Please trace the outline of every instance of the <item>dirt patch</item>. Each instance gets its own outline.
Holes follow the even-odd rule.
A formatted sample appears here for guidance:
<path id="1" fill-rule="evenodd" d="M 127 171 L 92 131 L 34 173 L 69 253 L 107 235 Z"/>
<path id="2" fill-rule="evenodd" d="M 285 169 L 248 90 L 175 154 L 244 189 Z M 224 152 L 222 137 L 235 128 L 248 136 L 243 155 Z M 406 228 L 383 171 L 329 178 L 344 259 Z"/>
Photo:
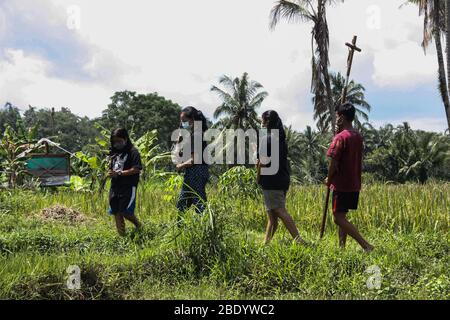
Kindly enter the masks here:
<path id="1" fill-rule="evenodd" d="M 55 205 L 48 208 L 44 208 L 40 213 L 38 217 L 43 220 L 47 221 L 62 222 L 72 224 L 79 224 L 87 222 L 91 220 L 84 214 L 76 210 L 60 205 Z"/>

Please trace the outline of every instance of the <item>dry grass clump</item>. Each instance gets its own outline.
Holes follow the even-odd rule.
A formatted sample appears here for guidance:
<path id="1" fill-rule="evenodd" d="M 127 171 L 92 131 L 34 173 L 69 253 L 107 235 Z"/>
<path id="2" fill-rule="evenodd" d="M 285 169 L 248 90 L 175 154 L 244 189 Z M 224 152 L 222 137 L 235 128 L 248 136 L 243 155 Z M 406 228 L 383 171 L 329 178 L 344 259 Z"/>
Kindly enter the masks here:
<path id="1" fill-rule="evenodd" d="M 86 215 L 74 209 L 65 206 L 59 205 L 54 205 L 54 206 L 42 209 L 38 217 L 45 221 L 62 222 L 72 224 L 79 224 L 87 222 L 91 219 L 86 216 Z"/>

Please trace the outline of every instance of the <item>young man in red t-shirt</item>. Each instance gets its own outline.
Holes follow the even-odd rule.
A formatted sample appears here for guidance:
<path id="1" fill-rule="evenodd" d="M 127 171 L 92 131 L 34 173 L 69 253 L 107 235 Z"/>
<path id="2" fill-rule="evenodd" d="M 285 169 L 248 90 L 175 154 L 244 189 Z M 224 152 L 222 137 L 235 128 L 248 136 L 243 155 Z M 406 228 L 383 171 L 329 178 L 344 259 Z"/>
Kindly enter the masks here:
<path id="1" fill-rule="evenodd" d="M 333 191 L 332 204 L 334 220 L 339 229 L 339 242 L 341 247 L 345 247 L 347 235 L 349 235 L 353 238 L 368 252 L 373 250 L 373 246 L 366 241 L 360 234 L 354 225 L 348 221 L 346 215 L 348 211 L 357 209 L 361 184 L 362 159 L 363 147 L 363 139 L 360 133 L 354 129 L 352 123 L 355 116 L 355 109 L 353 105 L 348 102 L 336 108 L 337 128 L 337 135 L 335 136 L 327 154 L 331 159 L 328 175 L 326 182 L 327 186 Z"/>

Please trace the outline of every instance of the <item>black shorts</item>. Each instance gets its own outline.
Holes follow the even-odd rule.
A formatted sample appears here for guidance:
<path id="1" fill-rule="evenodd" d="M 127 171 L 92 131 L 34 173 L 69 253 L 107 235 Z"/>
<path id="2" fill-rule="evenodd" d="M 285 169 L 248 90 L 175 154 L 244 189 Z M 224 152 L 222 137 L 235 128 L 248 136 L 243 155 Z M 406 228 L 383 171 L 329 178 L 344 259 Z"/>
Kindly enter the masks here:
<path id="1" fill-rule="evenodd" d="M 333 213 L 337 213 L 338 212 L 342 213 L 346 213 L 350 210 L 355 210 L 358 208 L 359 196 L 359 192 L 347 192 L 333 191 L 332 202 Z"/>
<path id="2" fill-rule="evenodd" d="M 109 211 L 110 214 L 116 214 L 118 213 L 132 215 L 134 214 L 136 203 L 136 196 L 137 186 L 119 186 L 121 187 L 112 188 L 110 189 L 109 198 L 109 202 L 110 206 Z"/>

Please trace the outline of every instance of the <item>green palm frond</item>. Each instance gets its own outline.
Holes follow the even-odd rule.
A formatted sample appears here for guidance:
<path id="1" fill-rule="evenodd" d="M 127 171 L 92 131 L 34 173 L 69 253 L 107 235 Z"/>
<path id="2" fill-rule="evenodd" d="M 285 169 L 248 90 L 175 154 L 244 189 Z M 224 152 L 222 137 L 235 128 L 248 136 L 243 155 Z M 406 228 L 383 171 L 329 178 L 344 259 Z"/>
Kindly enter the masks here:
<path id="1" fill-rule="evenodd" d="M 270 15 L 270 28 L 274 29 L 282 19 L 292 23 L 310 21 L 314 20 L 315 13 L 310 1 L 293 1 L 279 0 L 272 9 Z"/>
<path id="2" fill-rule="evenodd" d="M 231 77 L 224 75 L 219 80 L 219 84 L 223 86 L 223 89 L 216 86 L 211 87 L 211 91 L 216 93 L 222 101 L 221 105 L 217 107 L 214 113 L 214 118 L 219 119 L 226 119 L 220 122 L 222 125 L 226 124 L 227 126 L 237 128 L 248 128 L 250 127 L 255 128 L 258 122 L 256 109 L 260 107 L 263 102 L 268 95 L 268 92 L 262 91 L 263 87 L 259 82 L 249 79 L 248 73 L 244 73 L 241 77 L 232 79 Z"/>

